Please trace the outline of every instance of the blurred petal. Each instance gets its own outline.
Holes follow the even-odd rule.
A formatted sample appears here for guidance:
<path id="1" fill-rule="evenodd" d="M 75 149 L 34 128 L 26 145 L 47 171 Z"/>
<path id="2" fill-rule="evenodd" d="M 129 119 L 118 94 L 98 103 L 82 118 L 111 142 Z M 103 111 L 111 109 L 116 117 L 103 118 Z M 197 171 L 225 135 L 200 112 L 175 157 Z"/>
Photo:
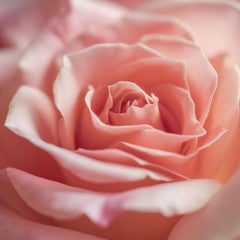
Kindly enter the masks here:
<path id="1" fill-rule="evenodd" d="M 116 2 L 120 4 L 124 5 L 129 8 L 135 8 L 142 4 L 146 2 L 150 1 L 152 0 L 130 0 L 132 1 L 126 0 L 114 0 L 114 2 Z"/>
<path id="2" fill-rule="evenodd" d="M 176 240 L 180 239 L 189 240 L 195 239 L 196 240 L 232 240 L 240 236 L 240 207 L 239 209 L 240 195 L 239 189 L 240 187 L 240 172 L 238 171 L 212 198 L 207 206 L 201 210 L 195 213 L 183 217 L 173 230 L 168 240 Z"/>
<path id="3" fill-rule="evenodd" d="M 182 1 L 175 0 L 171 1 L 153 1 L 148 5 L 146 5 L 143 9 L 156 13 L 170 15 L 178 18 L 186 22 L 199 40 L 199 44 L 209 56 L 213 56 L 221 52 L 227 52 L 230 56 L 234 58 L 236 63 L 239 63 L 240 59 L 240 33 L 239 29 L 240 23 L 240 1 L 234 1 L 225 0 L 219 1 L 206 1 L 200 0 L 194 1 L 190 0 Z"/>
<path id="4" fill-rule="evenodd" d="M 10 81 L 13 81 L 13 79 L 12 79 L 17 68 L 17 63 L 19 59 L 20 52 L 18 50 L 11 48 L 7 49 L 1 49 L 0 52 L 0 66 L 1 64 L 0 73 L 0 94 L 1 92 L 1 91 L 5 86 L 9 84 Z"/>
<path id="5" fill-rule="evenodd" d="M 111 35 L 109 36 L 116 37 L 112 40 L 128 43 L 133 43 L 138 42 L 141 37 L 149 34 L 154 35 L 167 35 L 171 36 L 184 38 L 191 41 L 195 41 L 194 37 L 189 29 L 186 24 L 178 19 L 171 16 L 152 14 L 140 12 L 134 12 L 130 12 L 125 14 L 118 22 L 114 24 L 110 24 L 105 27 L 109 30 L 105 32 Z"/>
<path id="6" fill-rule="evenodd" d="M 22 1 L 14 0 L 1 0 L 0 7 L 0 27 L 1 31 L 0 40 L 0 47 L 8 47 L 12 46 L 25 47 L 39 30 L 53 15 L 57 13 L 66 2 L 66 0 L 54 0 L 48 3 L 44 1 L 32 0 L 20 0 Z"/>

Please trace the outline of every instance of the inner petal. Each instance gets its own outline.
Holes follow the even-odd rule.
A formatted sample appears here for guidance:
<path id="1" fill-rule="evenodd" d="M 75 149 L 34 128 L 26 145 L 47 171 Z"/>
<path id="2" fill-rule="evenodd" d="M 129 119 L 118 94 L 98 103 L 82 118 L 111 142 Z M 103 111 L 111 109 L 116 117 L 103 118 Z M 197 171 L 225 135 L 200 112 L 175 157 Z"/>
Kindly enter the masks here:
<path id="1" fill-rule="evenodd" d="M 104 111 L 108 111 L 108 124 L 113 125 L 128 125 L 143 124 L 147 124 L 151 125 L 156 128 L 162 128 L 161 119 L 158 104 L 158 98 L 152 94 L 151 97 L 147 94 L 138 86 L 134 83 L 125 81 L 121 81 L 109 86 L 109 97 L 112 103 L 111 106 L 108 104 L 104 105 L 109 107 Z"/>
<path id="2" fill-rule="evenodd" d="M 146 104 L 147 104 L 154 101 L 151 101 L 151 97 L 146 94 L 138 85 L 132 82 L 124 81 L 121 81 L 109 86 L 109 94 L 113 100 L 113 105 L 110 110 L 110 111 L 118 113 L 122 112 L 126 112 L 127 108 L 127 106 L 136 105 L 140 107 L 142 107 Z"/>

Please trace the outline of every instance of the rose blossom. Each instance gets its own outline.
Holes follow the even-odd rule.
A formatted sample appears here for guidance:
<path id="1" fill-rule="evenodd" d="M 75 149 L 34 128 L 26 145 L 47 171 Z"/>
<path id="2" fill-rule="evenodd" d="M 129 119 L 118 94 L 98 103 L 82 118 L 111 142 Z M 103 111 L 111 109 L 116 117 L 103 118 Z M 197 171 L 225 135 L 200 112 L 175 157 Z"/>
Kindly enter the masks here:
<path id="1" fill-rule="evenodd" d="M 240 238 L 239 185 L 239 82 L 239 64 L 240 56 L 239 41 L 240 7 L 238 1 L 152 1 L 131 11 L 109 2 L 64 0 L 58 4 L 54 1 L 47 5 L 43 1 L 26 0 L 19 3 L 12 1 L 2 2 L 5 12 L 1 13 L 0 59 L 3 65 L 0 83 L 1 124 L 0 129 L 0 180 L 1 184 L 0 199 L 1 214 L 0 239 L 187 239 L 210 239 L 227 240 Z M 129 6 L 136 6 L 138 2 L 134 1 Z"/>

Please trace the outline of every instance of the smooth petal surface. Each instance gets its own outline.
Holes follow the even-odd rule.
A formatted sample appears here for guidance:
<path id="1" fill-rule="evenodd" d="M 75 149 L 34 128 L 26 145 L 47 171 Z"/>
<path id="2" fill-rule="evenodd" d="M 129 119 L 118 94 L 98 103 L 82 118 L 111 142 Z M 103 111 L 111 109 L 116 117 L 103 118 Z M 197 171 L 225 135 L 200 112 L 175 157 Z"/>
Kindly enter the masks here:
<path id="1" fill-rule="evenodd" d="M 147 13 L 141 12 L 125 11 L 117 21 L 108 21 L 107 24 L 98 27 L 98 25 L 93 25 L 84 32 L 80 34 L 70 42 L 66 43 L 65 48 L 60 53 L 60 55 L 63 55 L 75 52 L 88 47 L 95 44 L 100 43 L 117 43 L 121 42 L 130 44 L 137 43 L 142 36 L 155 34 L 158 35 L 167 35 L 179 37 L 192 41 L 195 41 L 194 37 L 188 27 L 182 22 L 175 18 L 170 16 L 158 15 L 154 15 Z"/>
<path id="2" fill-rule="evenodd" d="M 217 84 L 217 75 L 214 69 L 211 65 L 208 59 L 198 46 L 191 42 L 181 39 L 162 36 L 164 37 L 146 37 L 141 40 L 148 46 L 158 51 L 164 55 L 170 58 L 181 61 L 185 62 L 186 66 L 186 77 L 188 81 L 191 96 L 195 104 L 196 110 L 195 108 L 197 118 L 202 124 L 206 119 Z M 202 86 L 200 91 L 199 86 Z"/>
<path id="3" fill-rule="evenodd" d="M 126 142 L 120 142 L 116 143 L 113 147 L 117 148 L 130 153 L 138 157 L 139 158 L 149 162 L 154 163 L 160 166 L 165 168 L 170 169 L 175 172 L 188 178 L 194 178 L 199 175 L 198 168 L 197 169 L 198 163 L 194 162 L 195 158 L 202 150 L 206 149 L 221 138 L 226 132 L 226 130 L 220 128 L 208 135 L 209 136 L 203 140 L 205 140 L 200 147 L 195 149 L 188 154 L 181 154 L 175 153 L 170 151 L 166 151 L 159 149 L 155 149 L 147 147 L 141 146 Z"/>
<path id="4" fill-rule="evenodd" d="M 115 21 L 117 19 L 124 13 L 124 9 L 113 4 L 103 3 L 101 4 L 97 1 L 92 0 L 79 2 L 78 0 L 66 0 L 65 4 L 56 4 L 56 6 L 61 6 L 61 10 L 56 13 L 51 21 L 48 22 L 47 26 L 42 29 L 37 36 L 27 47 L 19 63 L 19 73 L 25 84 L 28 84 L 42 88 L 50 95 L 52 92 L 52 87 L 51 85 L 59 69 L 59 64 L 62 65 L 62 56 L 58 56 L 58 53 L 62 51 L 69 42 L 92 26 L 93 25 L 99 27 L 107 22 Z"/>
<path id="5" fill-rule="evenodd" d="M 240 5 L 239 1 L 230 1 L 226 0 L 220 1 L 193 1 L 189 0 L 185 1 L 180 1 L 174 0 L 172 1 L 154 1 L 142 8 L 144 9 L 156 13 L 174 16 L 186 22 L 187 25 L 191 28 L 198 39 L 200 46 L 204 49 L 208 56 L 213 56 L 221 52 L 223 53 L 227 52 L 234 58 L 236 63 L 239 63 L 240 59 L 240 49 L 239 45 L 240 39 L 240 33 L 239 29 L 240 21 Z"/>
<path id="6" fill-rule="evenodd" d="M 107 44 L 105 45 L 97 45 L 84 50 L 78 53 L 76 53 L 64 58 L 64 66 L 54 84 L 54 99 L 55 103 L 62 115 L 63 119 L 60 128 L 61 133 L 60 138 L 62 145 L 63 146 L 70 149 L 75 149 L 74 137 L 77 135 L 78 141 L 81 142 L 83 137 L 91 134 L 90 132 L 85 135 L 84 131 L 87 132 L 85 121 L 86 117 L 83 109 L 84 103 L 84 96 L 91 85 L 95 86 L 112 84 L 108 80 L 112 72 L 121 65 L 143 58 L 157 56 L 157 53 L 142 45 L 138 44 L 130 46 L 123 44 Z M 79 133 L 73 131 L 78 131 L 76 128 L 78 123 Z M 82 111 L 81 115 L 77 114 Z M 86 68 L 86 64 L 89 66 Z"/>
<path id="7" fill-rule="evenodd" d="M 44 215 L 60 220 L 73 219 L 80 215 L 85 214 L 98 225 L 103 226 L 108 225 L 110 221 L 120 213 L 128 210 L 140 212 L 158 212 L 167 217 L 189 213 L 197 210 L 205 205 L 211 197 L 219 188 L 220 184 L 215 181 L 203 179 L 164 184 L 148 187 L 136 189 L 116 194 L 102 193 L 93 192 L 79 188 L 75 188 L 55 182 L 44 179 L 13 169 L 9 169 L 8 172 L 10 179 L 17 192 L 31 208 Z"/>
<path id="8" fill-rule="evenodd" d="M 9 84 L 7 83 L 13 80 L 13 77 L 17 67 L 17 63 L 19 58 L 20 53 L 18 50 L 9 48 L 10 49 L 1 49 L 0 52 L 0 66 L 1 64 L 0 73 L 0 93 L 1 95 L 1 91 L 5 86 Z"/>
<path id="9" fill-rule="evenodd" d="M 128 43 L 133 43 L 138 42 L 141 37 L 148 35 L 165 35 L 184 38 L 191 41 L 195 41 L 194 37 L 188 27 L 183 22 L 176 18 L 170 16 L 162 15 L 151 14 L 140 12 L 129 12 L 124 15 L 118 22 L 114 24 L 110 24 L 106 26 L 107 32 L 109 35 L 113 37 L 114 42 L 116 41 Z"/>
<path id="10" fill-rule="evenodd" d="M 47 177 L 45 178 L 61 181 L 61 175 L 58 167 L 56 163 L 51 156 L 22 137 L 14 133 L 6 127 L 4 125 L 7 115 L 8 111 L 9 103 L 12 99 L 12 97 L 16 92 L 20 84 L 13 79 L 13 81 L 11 81 L 5 86 L 4 90 L 0 95 L 0 104 L 1 108 L 0 115 L 0 168 L 11 167 L 17 168 L 25 171 L 30 172 L 38 176 Z M 21 96 L 21 104 L 31 106 L 31 102 L 25 101 L 29 96 Z M 45 99 L 44 102 L 50 100 L 46 100 L 46 95 L 40 92 L 40 99 Z M 39 124 L 46 127 L 47 127 L 48 123 L 43 122 Z M 34 96 L 33 99 L 39 98 L 39 94 L 38 96 Z M 32 121 L 30 126 L 34 125 Z M 23 123 L 23 126 L 29 127 Z M 19 122 L 15 118 L 14 121 Z M 53 130 L 52 128 L 48 134 Z M 36 134 L 41 135 L 40 132 Z M 45 108 L 43 114 L 45 114 Z M 14 145 L 14 151 L 12 150 Z M 39 104 L 39 101 L 36 102 Z M 24 106 L 20 106 L 24 108 Z"/>
<path id="11" fill-rule="evenodd" d="M 52 104 L 49 99 L 44 93 L 37 89 L 27 86 L 22 86 L 18 91 L 12 100 L 10 104 L 9 111 L 6 121 L 6 126 L 10 128 L 14 128 L 17 133 L 19 131 L 27 133 L 25 134 L 34 138 L 39 138 L 45 141 L 58 145 L 57 121 L 58 115 Z"/>
<path id="12" fill-rule="evenodd" d="M 54 0 L 48 3 L 42 1 L 34 0 L 25 0 L 21 1 L 13 0 L 8 1 L 6 0 L 2 0 L 0 4 L 0 27 L 1 31 L 0 40 L 0 47 L 8 47 L 12 46 L 25 47 L 33 37 L 33 36 L 39 32 L 39 28 L 43 27 L 50 18 L 60 10 L 61 6 L 66 4 L 66 0 L 62 0 L 58 1 Z"/>
<path id="13" fill-rule="evenodd" d="M 198 171 L 206 177 L 211 177 L 219 167 L 218 174 L 218 179 L 225 181 L 231 176 L 238 165 L 240 156 L 238 149 L 238 144 L 240 139 L 239 122 L 239 110 L 240 88 L 240 72 L 239 67 L 229 62 L 229 56 L 219 55 L 211 60 L 219 76 L 217 88 L 213 100 L 207 121 L 204 126 L 207 132 L 211 132 L 212 131 L 220 126 L 226 129 L 227 131 L 221 139 L 204 151 L 200 153 L 196 162 Z M 211 159 L 210 163 L 208 159 Z"/>
<path id="14" fill-rule="evenodd" d="M 122 4 L 129 8 L 135 8 L 140 5 L 146 2 L 150 1 L 152 0 L 130 0 L 132 1 L 124 0 L 116 0 L 113 2 L 118 2 L 116 3 Z"/>
<path id="15" fill-rule="evenodd" d="M 81 239 L 88 240 L 102 240 L 104 239 L 79 232 L 66 229 L 60 227 L 43 224 L 39 223 L 40 222 L 31 221 L 20 216 L 11 210 L 1 205 L 0 202 L 0 212 L 1 210 L 0 219 L 1 223 L 0 228 L 0 239 L 23 240 L 41 240 L 45 239 L 60 240 L 67 240 L 65 239 L 73 240 L 77 240 Z M 14 225 L 14 231 L 12 230 Z"/>
<path id="16" fill-rule="evenodd" d="M 163 177 L 158 174 L 148 170 L 139 168 L 135 168 L 130 166 L 122 166 L 117 164 L 101 162 L 95 159 L 93 159 L 80 155 L 76 153 L 56 146 L 56 145 L 48 143 L 39 137 L 34 124 L 32 130 L 28 126 L 25 128 L 20 125 L 15 117 L 17 114 L 19 109 L 13 108 L 11 112 L 10 112 L 6 121 L 6 126 L 18 135 L 22 136 L 28 140 L 32 143 L 51 155 L 55 159 L 62 169 L 64 174 L 67 179 L 69 172 L 72 174 L 81 179 L 92 182 L 104 183 L 113 182 L 122 182 L 135 181 L 142 180 L 148 177 L 155 179 L 160 179 Z M 42 110 L 41 113 L 45 113 Z M 29 123 L 32 125 L 32 122 Z M 91 176 L 94 175 L 94 178 Z"/>
<path id="17" fill-rule="evenodd" d="M 239 170 L 230 180 L 230 181 L 223 186 L 213 197 L 207 206 L 201 210 L 195 213 L 188 216 L 184 216 L 180 222 L 176 226 L 173 230 L 168 240 L 177 240 L 179 239 L 190 240 L 194 239 L 199 240 L 231 240 L 235 239 L 240 236 L 240 230 L 239 226 L 240 222 L 240 210 L 239 206 L 240 198 L 239 190 L 240 176 Z"/>

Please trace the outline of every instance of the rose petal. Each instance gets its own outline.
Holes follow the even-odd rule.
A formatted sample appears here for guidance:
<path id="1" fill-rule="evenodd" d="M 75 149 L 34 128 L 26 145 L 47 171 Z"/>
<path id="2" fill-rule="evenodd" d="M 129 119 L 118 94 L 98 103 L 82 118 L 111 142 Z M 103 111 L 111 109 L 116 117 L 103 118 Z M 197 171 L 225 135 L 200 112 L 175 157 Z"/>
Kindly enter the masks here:
<path id="1" fill-rule="evenodd" d="M 91 106 L 94 111 L 103 122 L 107 124 L 116 125 L 125 125 L 148 124 L 161 129 L 162 127 L 158 104 L 158 98 L 154 96 L 149 96 L 146 92 L 133 82 L 124 81 L 120 81 L 107 87 L 107 89 L 103 89 L 101 88 L 94 92 L 93 100 Z M 104 94 L 108 89 L 108 95 L 103 99 Z M 104 103 L 99 103 L 99 101 Z M 101 107 L 99 106 L 104 105 Z"/>
<path id="2" fill-rule="evenodd" d="M 195 157 L 202 151 L 210 146 L 221 138 L 223 134 L 225 134 L 226 130 L 219 128 L 214 131 L 205 138 L 201 146 L 192 151 L 180 154 L 165 150 L 155 148 L 155 149 L 144 146 L 142 146 L 132 143 L 120 141 L 113 145 L 112 147 L 128 152 L 140 158 L 165 168 L 170 169 L 175 172 L 188 178 L 192 178 L 201 177 L 202 172 L 199 172 L 199 166 L 202 162 L 195 161 Z"/>
<path id="3" fill-rule="evenodd" d="M 120 80 L 124 79 L 135 83 L 146 92 L 149 94 L 154 93 L 160 88 L 162 84 L 170 84 L 175 85 L 184 89 L 189 90 L 188 81 L 186 78 L 186 64 L 182 61 L 177 61 L 176 59 L 163 56 L 161 52 L 158 52 L 159 56 L 151 57 L 147 57 L 144 59 L 140 59 L 120 66 L 113 72 L 109 81 Z"/>
<path id="4" fill-rule="evenodd" d="M 50 100 L 44 93 L 37 89 L 27 86 L 21 86 L 18 91 L 12 100 L 10 104 L 9 111 L 6 121 L 5 125 L 9 128 L 15 129 L 16 132 L 21 131 L 34 138 L 40 138 L 45 141 L 53 143 L 58 145 L 57 122 L 58 115 L 55 109 Z"/>
<path id="5" fill-rule="evenodd" d="M 128 43 L 133 43 L 138 42 L 141 37 L 150 34 L 168 35 L 176 37 L 181 37 L 191 41 L 195 41 L 194 37 L 188 27 L 183 22 L 176 18 L 169 16 L 163 15 L 159 15 L 137 12 L 129 12 L 124 15 L 120 21 L 114 24 L 107 26 L 108 34 L 113 37 L 113 40 Z"/>
<path id="6" fill-rule="evenodd" d="M 121 137 L 127 134 L 127 135 L 132 133 L 138 131 L 146 129 L 153 129 L 153 127 L 147 124 L 130 125 L 114 126 L 103 123 L 98 117 L 92 110 L 90 104 L 91 106 L 91 99 L 94 92 L 90 92 L 85 96 L 86 106 L 82 107 L 81 121 L 78 127 L 78 131 L 79 133 L 77 137 L 77 148 L 96 149 L 102 149 L 108 147 L 112 142 Z M 100 136 L 102 137 L 95 137 Z"/>
<path id="7" fill-rule="evenodd" d="M 124 64 L 143 58 L 156 56 L 156 53 L 142 45 L 136 45 L 130 46 L 122 44 L 108 44 L 104 45 L 97 45 L 77 53 L 64 58 L 64 65 L 54 85 L 54 98 L 55 103 L 62 115 L 63 119 L 60 128 L 60 140 L 63 146 L 70 149 L 74 149 L 75 147 L 74 139 L 76 132 L 78 114 L 82 109 L 82 101 L 79 100 L 84 98 L 84 96 L 87 91 L 89 86 L 93 85 L 95 86 L 104 85 L 108 78 L 106 74 L 110 75 L 115 69 Z M 79 124 L 80 133 L 78 133 L 79 137 L 86 136 L 81 128 L 81 122 Z M 78 121 L 84 121 L 85 121 L 84 117 Z M 86 64 L 89 66 L 86 68 Z"/>
<path id="8" fill-rule="evenodd" d="M 181 37 L 191 41 L 195 41 L 193 36 L 191 32 L 186 25 L 178 19 L 168 16 L 161 16 L 140 12 L 134 12 L 125 12 L 118 21 L 113 22 L 109 22 L 109 24 L 104 25 L 100 27 L 96 26 L 92 26 L 72 40 L 66 44 L 64 49 L 60 55 L 63 55 L 75 52 L 88 47 L 95 44 L 100 43 L 108 43 L 112 42 L 116 43 L 121 42 L 130 44 L 138 42 L 141 37 L 145 35 L 152 34 L 160 34 Z"/>
<path id="9" fill-rule="evenodd" d="M 68 179 L 68 171 L 63 170 L 70 170 L 71 174 L 76 176 L 87 181 L 94 182 L 110 183 L 114 182 L 118 182 L 135 181 L 142 180 L 148 177 L 155 179 L 160 179 L 162 178 L 161 174 L 158 174 L 148 170 L 135 168 L 130 166 L 123 166 L 116 164 L 100 162 L 95 159 L 87 158 L 89 157 L 82 156 L 71 151 L 58 147 L 43 140 L 38 134 L 38 128 L 35 129 L 36 125 L 34 125 L 31 118 L 29 120 L 29 113 L 23 116 L 17 117 L 19 113 L 19 109 L 13 106 L 10 113 L 8 115 L 5 125 L 18 135 L 22 136 L 43 150 L 51 154 L 59 164 Z M 25 89 L 35 92 L 41 96 L 42 93 L 37 90 L 33 91 L 31 87 L 23 87 Z M 40 109 L 44 106 L 41 104 L 38 114 L 42 114 L 46 113 L 44 109 Z M 26 119 L 22 124 L 23 125 L 19 124 L 19 117 L 21 120 Z M 18 99 L 21 94 L 17 94 L 15 99 Z M 48 133 L 47 131 L 43 131 L 43 133 Z M 29 121 L 29 125 L 25 126 Z M 31 117 L 32 112 L 30 112 Z M 91 176 L 94 175 L 94 178 Z M 30 128 L 32 125 L 32 129 Z"/>
<path id="10" fill-rule="evenodd" d="M 240 172 L 238 171 L 230 180 L 230 181 L 223 186 L 213 197 L 207 206 L 201 210 L 195 213 L 183 217 L 182 219 L 176 226 L 168 239 L 169 240 L 181 239 L 190 240 L 194 239 L 199 240 L 217 239 L 218 240 L 230 240 L 240 237 L 240 230 L 239 226 L 240 220 L 240 210 L 239 206 L 240 198 L 239 190 L 240 184 Z"/>
<path id="11" fill-rule="evenodd" d="M 113 2 L 116 2 L 120 4 L 122 4 L 129 8 L 135 8 L 140 5 L 150 0 L 130 0 L 132 1 L 124 0 L 116 0 Z"/>
<path id="12" fill-rule="evenodd" d="M 1 94 L 1 90 L 11 81 L 17 67 L 17 64 L 19 57 L 20 52 L 19 51 L 15 49 L 10 48 L 8 49 L 0 50 L 0 66 L 1 64 L 0 74 L 1 78 L 0 79 L 0 92 Z"/>
<path id="13" fill-rule="evenodd" d="M 150 162 L 145 159 L 138 158 L 138 157 L 128 152 L 115 148 L 107 148 L 109 149 L 97 150 L 78 149 L 77 152 L 85 156 L 86 156 L 97 159 L 100 161 L 107 162 L 115 163 L 123 165 L 132 166 L 138 167 L 150 170 L 161 175 L 162 175 L 161 181 L 183 180 L 187 179 L 187 178 L 169 169 L 165 168 L 164 167 Z M 130 187 L 130 189 L 132 185 L 129 181 L 128 186 L 125 186 L 125 188 Z M 147 179 L 150 180 L 155 180 L 153 179 Z M 142 182 L 142 186 L 144 185 Z M 139 136 L 138 134 L 137 137 Z"/>
<path id="14" fill-rule="evenodd" d="M 202 135 L 206 133 L 202 126 L 196 118 L 195 113 L 195 105 L 188 91 L 179 87 L 166 83 L 159 87 L 155 92 L 159 96 L 160 110 L 162 117 L 163 123 L 167 132 L 174 133 L 181 135 L 187 135 L 198 136 Z"/>
<path id="15" fill-rule="evenodd" d="M 97 1 L 92 0 L 79 2 L 78 0 L 65 0 L 64 4 L 59 3 L 55 6 L 61 6 L 61 11 L 57 12 L 49 23 L 27 47 L 19 63 L 19 74 L 25 83 L 28 84 L 42 88 L 51 96 L 52 88 L 51 84 L 58 71 L 60 61 L 62 65 L 62 55 L 57 57 L 61 59 L 56 59 L 58 53 L 64 49 L 66 44 L 80 34 L 93 25 L 101 26 L 107 22 L 115 21 L 117 19 L 125 12 L 123 8 L 110 3 L 104 2 L 100 3 Z"/>
<path id="16" fill-rule="evenodd" d="M 0 27 L 1 31 L 0 42 L 0 47 L 4 47 L 15 46 L 23 47 L 27 45 L 34 35 L 38 33 L 39 29 L 55 14 L 59 11 L 62 5 L 65 5 L 66 0 L 56 1 L 55 0 L 48 3 L 42 1 L 34 0 L 24 0 L 22 1 L 13 0 L 9 1 L 1 1 L 0 12 Z"/>
<path id="17" fill-rule="evenodd" d="M 128 210 L 140 212 L 158 212 L 167 217 L 194 212 L 204 206 L 215 192 L 219 189 L 220 185 L 217 181 L 203 179 L 163 184 L 123 192 L 118 194 L 100 193 L 88 191 L 83 189 L 70 187 L 66 185 L 34 176 L 15 169 L 9 169 L 8 172 L 10 179 L 17 192 L 31 208 L 45 215 L 61 220 L 73 219 L 85 213 L 92 221 L 101 226 L 107 226 L 110 221 L 120 213 Z"/>
<path id="18" fill-rule="evenodd" d="M 1 108 L 0 115 L 0 157 L 1 155 L 0 164 L 0 168 L 11 167 L 17 168 L 25 171 L 30 172 L 36 175 L 52 179 L 61 181 L 62 176 L 58 167 L 56 163 L 51 156 L 25 139 L 18 135 L 14 133 L 6 127 L 4 125 L 7 115 L 10 101 L 17 90 L 20 84 L 19 82 L 14 80 L 9 82 L 10 83 L 5 86 L 4 90 L 0 96 L 0 104 Z M 29 103 L 25 104 L 30 107 L 32 100 L 31 98 Z M 23 104 L 25 96 L 21 96 Z M 44 95 L 43 99 L 47 98 L 43 93 L 39 93 Z M 33 99 L 37 99 L 34 95 Z M 18 122 L 18 119 L 13 120 Z M 40 124 L 45 125 L 45 122 Z M 49 99 L 45 101 L 49 102 Z M 40 99 L 42 98 L 40 95 Z M 45 114 L 43 111 L 43 115 Z M 26 126 L 25 124 L 22 126 Z M 38 90 L 37 93 L 38 96 Z M 36 103 L 39 104 L 39 102 Z"/>
<path id="19" fill-rule="evenodd" d="M 79 232 L 66 229 L 59 227 L 44 224 L 34 221 L 32 221 L 20 216 L 11 210 L 0 204 L 0 212 L 1 210 L 0 219 L 1 223 L 0 228 L 0 238 L 3 239 L 20 240 L 33 239 L 37 240 L 44 239 L 50 239 L 67 240 L 65 239 L 73 240 L 77 240 L 81 239 L 88 240 L 102 240 L 104 239 Z M 12 230 L 14 225 L 14 231 Z"/>
<path id="20" fill-rule="evenodd" d="M 42 216 L 34 211 L 30 208 L 29 207 L 18 194 L 9 179 L 8 169 L 4 169 L 0 171 L 0 183 L 1 187 L 0 196 L 0 208 L 2 207 L 10 209 L 17 214 L 22 217 L 29 220 L 47 224 L 54 224 L 54 222 L 46 217 Z"/>
<path id="21" fill-rule="evenodd" d="M 196 110 L 195 108 L 197 118 L 201 123 L 204 122 L 208 114 L 214 92 L 216 88 L 217 82 L 217 75 L 207 58 L 203 53 L 199 47 L 192 43 L 182 39 L 178 39 L 170 37 L 147 37 L 142 39 L 145 44 L 150 47 L 157 50 L 168 57 L 185 62 L 186 66 L 186 77 L 189 85 L 190 91 L 191 96 L 195 104 Z M 201 85 L 201 91 L 198 89 Z"/>
<path id="22" fill-rule="evenodd" d="M 239 159 L 238 143 L 240 139 L 239 124 L 239 107 L 240 85 L 240 72 L 238 67 L 227 62 L 229 57 L 220 55 L 212 60 L 213 65 L 217 71 L 219 76 L 218 85 L 213 100 L 207 121 L 204 126 L 207 132 L 210 132 L 214 129 L 220 126 L 228 130 L 221 139 L 204 151 L 201 152 L 198 157 L 197 162 L 202 162 L 198 166 L 199 172 L 203 173 L 205 177 L 210 177 L 218 170 L 217 177 L 222 181 L 226 181 L 233 173 L 238 163 Z M 212 159 L 209 163 L 208 159 Z"/>
<path id="23" fill-rule="evenodd" d="M 146 5 L 143 9 L 156 13 L 165 14 L 177 17 L 187 23 L 193 31 L 199 40 L 199 45 L 206 51 L 207 55 L 211 57 L 221 52 L 226 52 L 230 54 L 230 56 L 234 58 L 236 63 L 238 63 L 240 59 L 240 48 L 239 44 L 240 40 L 240 33 L 239 29 L 240 21 L 240 5 L 238 1 L 229 1 L 225 0 L 221 1 L 193 1 L 189 0 L 185 1 L 154 1 L 147 6 Z"/>
<path id="24" fill-rule="evenodd" d="M 176 62 L 172 62 L 171 60 L 159 57 L 160 58 L 149 58 L 142 60 L 136 61 L 126 64 L 114 71 L 109 82 L 109 84 L 120 79 L 128 79 L 139 84 L 145 90 L 150 93 L 156 89 L 161 88 L 161 84 L 165 83 L 167 78 L 169 82 L 188 89 L 184 76 L 184 71 L 183 64 Z M 82 147 L 90 149 L 98 149 L 106 147 L 117 138 L 121 138 L 121 135 L 125 135 L 137 130 L 149 128 L 148 126 L 141 126 L 133 125 L 132 127 L 126 126 L 122 126 L 120 129 L 103 123 L 98 118 L 91 108 L 92 102 L 93 105 L 98 104 L 97 109 L 102 108 L 98 106 L 104 104 L 102 98 L 107 94 L 101 95 L 100 102 L 102 103 L 97 102 L 97 99 L 94 99 L 95 95 L 92 89 L 85 96 L 85 103 L 78 98 L 78 102 L 82 103 L 80 108 L 82 113 L 78 128 L 79 133 L 77 137 L 77 147 Z M 202 134 L 203 130 L 198 128 L 198 134 Z M 103 85 L 106 80 L 102 80 L 101 86 Z M 74 89 L 76 90 L 78 84 L 76 84 Z M 188 128 L 191 128 L 192 124 L 189 124 Z M 102 136 L 97 138 L 91 136 Z M 102 76 L 102 74 L 97 74 L 98 76 Z M 68 80 L 70 77 L 65 76 Z M 148 82 L 144 81 L 148 78 Z M 73 91 L 69 91 L 72 95 Z M 189 134 L 194 134 L 196 133 L 188 133 Z M 168 71 L 170 67 L 171 71 Z M 66 87 L 63 89 L 67 89 L 67 85 Z M 185 113 L 192 112 L 190 111 Z"/>

